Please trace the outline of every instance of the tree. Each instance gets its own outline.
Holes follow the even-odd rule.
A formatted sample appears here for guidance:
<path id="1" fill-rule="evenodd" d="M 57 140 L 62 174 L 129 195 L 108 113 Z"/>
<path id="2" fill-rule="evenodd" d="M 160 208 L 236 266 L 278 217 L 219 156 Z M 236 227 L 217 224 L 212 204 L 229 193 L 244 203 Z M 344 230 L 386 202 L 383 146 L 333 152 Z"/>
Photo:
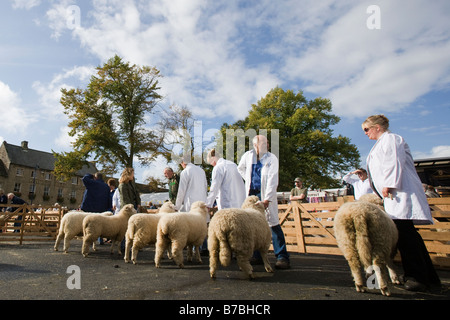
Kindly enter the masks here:
<path id="1" fill-rule="evenodd" d="M 102 171 L 111 174 L 117 171 L 118 167 L 133 167 L 135 156 L 143 164 L 147 163 L 155 157 L 163 141 L 164 137 L 145 127 L 147 121 L 152 114 L 154 108 L 162 98 L 159 93 L 158 80 L 161 76 L 160 71 L 153 67 L 132 65 L 116 55 L 101 67 L 96 68 L 97 74 L 92 76 L 86 89 L 62 89 L 61 103 L 70 121 L 69 126 L 71 130 L 69 135 L 76 138 L 71 152 L 56 153 L 55 176 L 68 178 L 85 165 L 90 158 L 102 167 Z"/>
<path id="2" fill-rule="evenodd" d="M 335 138 L 331 127 L 339 122 L 340 118 L 332 114 L 332 105 L 329 99 L 319 98 L 308 101 L 300 90 L 297 94 L 290 90 L 285 91 L 278 87 L 273 89 L 263 98 L 253 105 L 248 116 L 232 125 L 224 124 L 221 129 L 226 150 L 226 131 L 232 129 L 246 132 L 253 129 L 258 132 L 264 129 L 267 130 L 269 142 L 273 140 L 271 135 L 277 128 L 279 139 L 278 143 L 279 169 L 279 190 L 290 190 L 293 186 L 294 177 L 302 177 L 305 186 L 310 186 L 314 188 L 328 188 L 337 187 L 341 185 L 336 177 L 340 173 L 359 166 L 360 156 L 356 146 L 350 143 L 350 139 L 340 135 Z M 248 140 L 246 150 L 252 147 Z M 237 162 L 241 159 L 233 159 Z"/>

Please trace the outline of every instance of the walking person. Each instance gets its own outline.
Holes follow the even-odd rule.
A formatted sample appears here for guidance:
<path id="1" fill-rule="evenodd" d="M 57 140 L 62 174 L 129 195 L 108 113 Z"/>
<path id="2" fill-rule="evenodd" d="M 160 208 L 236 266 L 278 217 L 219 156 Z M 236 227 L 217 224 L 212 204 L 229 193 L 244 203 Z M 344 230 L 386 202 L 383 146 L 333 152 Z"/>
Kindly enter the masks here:
<path id="1" fill-rule="evenodd" d="M 269 145 L 267 138 L 262 135 L 258 135 L 253 138 L 253 149 L 245 153 L 239 162 L 238 169 L 245 183 L 246 196 L 257 195 L 264 204 L 266 211 L 266 218 L 271 229 L 272 233 L 272 241 L 275 255 L 277 260 L 275 266 L 278 269 L 286 269 L 290 268 L 290 263 L 289 254 L 287 250 L 284 234 L 279 223 L 278 212 L 277 187 L 278 187 L 278 174 L 279 164 L 278 159 L 275 155 L 268 151 Z"/>
<path id="2" fill-rule="evenodd" d="M 383 115 L 375 115 L 367 118 L 362 124 L 362 128 L 368 138 L 376 141 L 367 159 L 368 172 L 373 191 L 383 199 L 385 210 L 394 221 L 397 227 L 399 235 L 398 244 L 405 276 L 405 289 L 412 291 L 423 291 L 431 287 L 440 287 L 440 280 L 435 270 L 426 247 L 422 238 L 415 228 L 414 224 L 433 224 L 430 209 L 420 180 L 415 169 L 414 163 L 409 146 L 402 137 L 389 131 L 389 120 Z"/>

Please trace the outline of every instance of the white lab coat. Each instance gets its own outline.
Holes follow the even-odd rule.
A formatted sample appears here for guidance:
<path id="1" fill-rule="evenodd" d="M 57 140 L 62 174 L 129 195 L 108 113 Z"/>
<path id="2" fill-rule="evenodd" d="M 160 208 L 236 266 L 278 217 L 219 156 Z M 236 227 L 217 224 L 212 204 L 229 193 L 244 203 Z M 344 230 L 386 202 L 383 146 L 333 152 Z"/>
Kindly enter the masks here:
<path id="1" fill-rule="evenodd" d="M 377 192 L 381 195 L 383 187 L 394 188 L 393 199 L 388 198 L 384 198 L 384 203 L 385 211 L 394 219 L 413 220 L 415 224 L 432 224 L 433 222 L 429 206 L 420 180 L 415 169 L 414 162 L 408 145 L 401 136 L 386 131 L 377 141 L 373 147 L 367 159 L 367 165 L 369 176 Z"/>
<path id="2" fill-rule="evenodd" d="M 206 203 L 207 207 L 213 207 L 215 199 L 217 201 L 218 209 L 220 210 L 226 208 L 240 208 L 245 199 L 245 189 L 244 182 L 237 168 L 237 166 L 234 162 L 220 158 L 214 168 L 213 167 L 210 191 L 208 195 Z"/>
<path id="3" fill-rule="evenodd" d="M 279 163 L 278 158 L 273 154 L 267 151 L 260 160 L 262 165 L 261 174 L 261 200 L 263 201 L 267 200 L 271 201 L 266 212 L 266 218 L 270 227 L 279 225 L 277 196 L 278 178 Z M 244 154 L 239 162 L 238 169 L 245 182 L 245 195 L 248 196 L 250 190 L 251 184 L 252 164 L 256 164 L 257 160 L 256 150 L 252 149 Z"/>
<path id="4" fill-rule="evenodd" d="M 363 181 L 356 175 L 351 173 L 349 173 L 343 177 L 343 180 L 347 183 L 351 184 L 353 187 L 355 200 L 358 200 L 361 196 L 365 194 L 369 194 L 373 193 L 373 191 L 370 185 L 370 183 L 369 179 L 367 179 Z"/>
<path id="5" fill-rule="evenodd" d="M 179 185 L 176 202 L 176 208 L 183 212 L 188 212 L 190 209 L 192 204 L 197 201 L 202 201 L 206 202 L 207 192 L 207 182 L 205 173 L 203 169 L 190 163 L 189 163 L 183 171 L 181 172 L 180 177 Z"/>

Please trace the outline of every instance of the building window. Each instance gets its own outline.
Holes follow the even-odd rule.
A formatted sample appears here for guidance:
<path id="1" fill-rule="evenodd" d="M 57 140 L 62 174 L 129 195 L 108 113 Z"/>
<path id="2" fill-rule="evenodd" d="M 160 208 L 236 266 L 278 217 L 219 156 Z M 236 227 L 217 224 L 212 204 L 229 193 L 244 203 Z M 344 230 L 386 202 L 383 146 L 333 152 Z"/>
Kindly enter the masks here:
<path id="1" fill-rule="evenodd" d="M 23 176 L 24 170 L 21 168 L 17 168 L 16 172 L 16 176 Z"/>
<path id="2" fill-rule="evenodd" d="M 76 192 L 74 189 L 71 193 L 70 197 L 73 199 L 76 199 Z"/>
<path id="3" fill-rule="evenodd" d="M 72 180 L 71 179 L 73 185 L 78 185 L 78 178 L 77 177 L 73 177 Z"/>
<path id="4" fill-rule="evenodd" d="M 47 173 L 49 172 L 45 173 L 45 179 L 46 181 L 50 181 L 51 179 L 51 173 Z"/>
<path id="5" fill-rule="evenodd" d="M 58 197 L 63 197 L 63 188 L 59 188 L 58 191 Z"/>
<path id="6" fill-rule="evenodd" d="M 33 170 L 31 173 L 31 178 L 37 178 L 37 174 L 36 170 Z"/>
<path id="7" fill-rule="evenodd" d="M 19 192 L 17 193 L 21 192 L 21 184 L 19 183 L 15 183 L 14 192 Z"/>
<path id="8" fill-rule="evenodd" d="M 31 184 L 29 188 L 29 192 L 31 193 L 35 193 L 35 192 L 36 187 L 35 184 Z"/>
<path id="9" fill-rule="evenodd" d="M 50 192 L 50 187 L 48 186 L 44 186 L 44 196 L 49 196 Z"/>

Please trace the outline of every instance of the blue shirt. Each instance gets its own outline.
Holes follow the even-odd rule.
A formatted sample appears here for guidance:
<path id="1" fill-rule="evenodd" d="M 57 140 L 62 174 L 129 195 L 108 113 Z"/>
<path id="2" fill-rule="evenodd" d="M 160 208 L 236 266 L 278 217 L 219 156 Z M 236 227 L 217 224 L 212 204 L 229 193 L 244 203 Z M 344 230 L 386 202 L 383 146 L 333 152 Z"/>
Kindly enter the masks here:
<path id="1" fill-rule="evenodd" d="M 251 183 L 250 189 L 257 190 L 261 190 L 261 175 L 262 163 L 258 160 L 256 164 L 252 164 L 252 168 Z"/>

